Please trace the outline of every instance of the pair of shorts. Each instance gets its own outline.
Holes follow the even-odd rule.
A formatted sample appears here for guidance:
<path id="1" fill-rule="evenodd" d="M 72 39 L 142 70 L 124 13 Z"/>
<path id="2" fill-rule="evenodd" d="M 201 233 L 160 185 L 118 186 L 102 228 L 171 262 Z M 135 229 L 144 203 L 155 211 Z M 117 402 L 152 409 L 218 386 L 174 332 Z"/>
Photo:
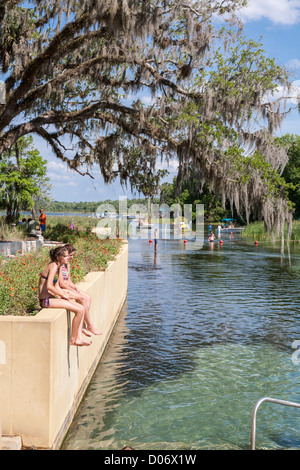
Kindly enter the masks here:
<path id="1" fill-rule="evenodd" d="M 45 224 L 40 224 L 41 231 L 44 232 L 45 232 L 46 226 Z"/>

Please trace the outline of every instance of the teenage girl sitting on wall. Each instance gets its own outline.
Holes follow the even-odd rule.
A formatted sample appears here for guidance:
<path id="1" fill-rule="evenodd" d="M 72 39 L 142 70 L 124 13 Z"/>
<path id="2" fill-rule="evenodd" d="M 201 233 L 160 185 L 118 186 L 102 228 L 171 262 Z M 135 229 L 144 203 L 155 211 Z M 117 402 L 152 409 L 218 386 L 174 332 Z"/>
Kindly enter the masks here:
<path id="1" fill-rule="evenodd" d="M 72 282 L 70 272 L 70 262 L 73 258 L 75 254 L 76 248 L 71 244 L 67 244 L 63 246 L 68 250 L 69 259 L 67 263 L 64 263 L 62 267 L 59 270 L 59 282 L 61 287 L 69 291 L 71 298 L 75 300 L 79 303 L 84 307 L 84 316 L 83 333 L 87 336 L 91 336 L 90 332 L 95 335 L 101 335 L 102 333 L 96 329 L 96 328 L 93 324 L 89 314 L 92 298 L 88 293 L 82 291 Z"/>
<path id="2" fill-rule="evenodd" d="M 68 252 L 65 247 L 57 247 L 49 252 L 51 261 L 40 274 L 39 289 L 39 297 L 41 308 L 63 308 L 72 312 L 75 314 L 72 324 L 71 333 L 69 341 L 69 345 L 82 346 L 89 346 L 91 341 L 87 342 L 82 339 L 82 329 L 84 317 L 84 307 L 70 298 L 69 292 L 61 288 L 59 281 L 55 282 L 54 279 L 59 270 L 69 259 Z"/>

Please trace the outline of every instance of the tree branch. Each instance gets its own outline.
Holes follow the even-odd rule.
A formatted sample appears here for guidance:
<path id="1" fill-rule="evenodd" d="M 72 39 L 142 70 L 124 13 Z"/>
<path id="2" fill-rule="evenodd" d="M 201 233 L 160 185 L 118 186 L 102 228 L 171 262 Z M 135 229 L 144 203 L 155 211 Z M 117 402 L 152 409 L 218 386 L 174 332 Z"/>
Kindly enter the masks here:
<path id="1" fill-rule="evenodd" d="M 40 128 L 35 131 L 39 135 L 50 144 L 57 157 L 58 158 L 64 162 L 67 163 L 68 167 L 83 176 L 87 175 L 93 179 L 95 178 L 88 172 L 81 172 L 78 168 L 78 163 L 75 163 L 74 159 L 70 159 L 66 158 L 59 148 L 52 137 L 45 129 L 41 128 Z"/>

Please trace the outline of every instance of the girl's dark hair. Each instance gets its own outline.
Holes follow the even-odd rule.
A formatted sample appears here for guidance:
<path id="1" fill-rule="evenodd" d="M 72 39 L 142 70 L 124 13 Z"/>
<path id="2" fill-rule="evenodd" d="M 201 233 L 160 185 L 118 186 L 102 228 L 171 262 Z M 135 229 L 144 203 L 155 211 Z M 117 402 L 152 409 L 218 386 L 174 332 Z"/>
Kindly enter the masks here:
<path id="1" fill-rule="evenodd" d="M 67 249 L 68 253 L 71 253 L 76 251 L 75 247 L 71 244 L 66 244 L 65 243 L 64 248 Z"/>
<path id="2" fill-rule="evenodd" d="M 69 252 L 68 251 L 64 246 L 60 246 L 53 249 L 51 249 L 49 253 L 51 260 L 55 262 L 56 261 L 62 256 L 63 256 L 65 252 Z"/>

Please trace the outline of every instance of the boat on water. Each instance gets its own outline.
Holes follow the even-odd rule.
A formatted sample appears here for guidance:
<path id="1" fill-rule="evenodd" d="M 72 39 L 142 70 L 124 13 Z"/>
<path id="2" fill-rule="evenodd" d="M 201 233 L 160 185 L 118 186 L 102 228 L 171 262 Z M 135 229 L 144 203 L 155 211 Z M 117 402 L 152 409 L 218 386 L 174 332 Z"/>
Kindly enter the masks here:
<path id="1" fill-rule="evenodd" d="M 221 224 L 217 227 L 216 231 L 219 233 L 226 234 L 235 233 L 239 233 L 243 231 L 245 227 L 236 227 L 235 225 L 236 219 L 226 218 L 228 219 L 223 219 L 221 220 Z"/>
<path id="2" fill-rule="evenodd" d="M 145 225 L 138 226 L 137 229 L 140 230 L 151 230 L 153 228 L 154 224 L 143 224 Z"/>
<path id="3" fill-rule="evenodd" d="M 239 233 L 243 231 L 244 229 L 244 227 L 235 227 L 233 228 L 222 228 L 220 231 L 220 233 L 226 233 L 224 234 L 229 233 L 229 234 L 232 233 Z"/>

